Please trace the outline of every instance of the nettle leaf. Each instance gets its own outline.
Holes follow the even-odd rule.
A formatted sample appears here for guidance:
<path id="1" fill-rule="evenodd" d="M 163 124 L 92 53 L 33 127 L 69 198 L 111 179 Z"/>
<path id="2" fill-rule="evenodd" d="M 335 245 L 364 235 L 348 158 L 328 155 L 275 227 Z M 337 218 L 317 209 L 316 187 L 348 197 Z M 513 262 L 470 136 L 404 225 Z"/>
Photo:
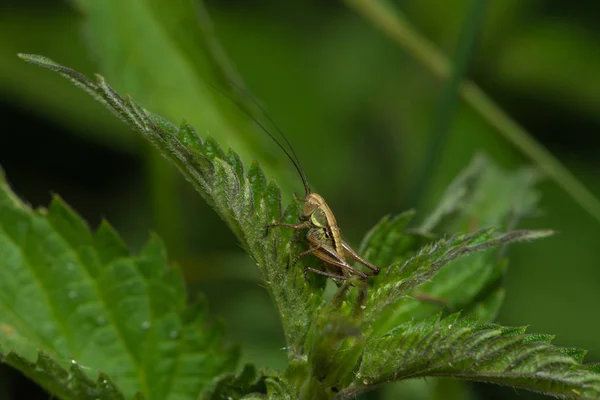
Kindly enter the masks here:
<path id="1" fill-rule="evenodd" d="M 414 256 L 408 260 L 401 266 L 396 265 L 389 268 L 385 273 L 385 278 L 377 281 L 372 287 L 366 308 L 367 318 L 372 320 L 376 316 L 381 322 L 378 329 L 381 333 L 398 324 L 399 316 L 409 315 L 415 318 L 423 317 L 410 307 L 415 304 L 414 300 L 416 288 L 431 280 L 440 269 L 455 259 L 509 243 L 536 239 L 551 235 L 554 231 L 515 231 L 504 234 L 496 234 L 494 230 L 490 228 L 470 234 L 457 234 L 448 239 L 444 239 L 424 247 Z M 417 297 L 418 302 L 436 304 L 440 300 Z M 403 303 L 406 298 L 410 301 Z"/>
<path id="2" fill-rule="evenodd" d="M 540 195 L 534 187 L 538 180 L 538 173 L 529 167 L 514 171 L 502 170 L 483 155 L 477 155 L 471 163 L 449 186 L 432 217 L 416 230 L 423 233 L 433 230 L 440 234 L 452 234 L 456 232 L 471 232 L 492 227 L 507 232 L 515 228 L 521 219 L 532 216 L 536 211 Z M 493 321 L 500 307 L 504 296 L 502 283 L 508 264 L 505 258 L 505 246 L 500 246 L 492 251 L 487 251 L 454 261 L 440 270 L 434 279 L 420 287 L 419 291 L 434 298 L 443 299 L 445 313 L 460 311 L 465 315 L 472 315 L 487 321 Z M 416 308 L 427 307 L 421 302 L 420 306 L 415 303 Z"/>
<path id="3" fill-rule="evenodd" d="M 450 377 L 513 386 L 569 399 L 597 399 L 600 395 L 600 366 L 596 364 L 581 365 L 585 350 L 555 347 L 550 343 L 553 337 L 549 335 L 525 334 L 525 328 L 509 328 L 491 324 L 476 323 L 472 318 L 461 318 L 457 313 L 444 318 L 436 317 L 425 320 L 405 323 L 387 334 L 367 342 L 364 350 L 362 362 L 352 385 L 339 394 L 339 398 L 350 398 L 374 385 L 389 381 L 429 376 Z"/>
<path id="4" fill-rule="evenodd" d="M 533 188 L 539 179 L 539 175 L 533 168 L 523 168 L 515 172 L 509 172 L 501 169 L 489 160 L 487 156 L 479 153 L 471 162 L 448 186 L 436 208 L 419 227 L 417 231 L 425 234 L 430 232 L 449 233 L 460 231 L 470 231 L 490 227 L 494 227 L 504 230 L 510 230 L 523 218 L 528 217 L 535 213 L 540 194 Z"/>
<path id="5" fill-rule="evenodd" d="M 265 186 L 266 178 L 255 164 L 245 176 L 239 159 L 231 149 L 227 155 L 211 137 L 203 141 L 185 121 L 180 128 L 145 110 L 129 98 L 123 98 L 112 89 L 101 76 L 97 75 L 94 81 L 69 68 L 62 66 L 47 58 L 35 55 L 20 55 L 24 60 L 57 72 L 89 93 L 125 122 L 155 145 L 161 153 L 178 167 L 183 174 L 230 227 L 244 248 L 253 258 L 257 264 L 281 317 L 291 359 L 302 355 L 302 345 L 315 311 L 322 298 L 322 288 L 307 285 L 302 273 L 302 262 L 290 269 L 290 254 L 298 254 L 301 243 L 291 240 L 292 232 L 288 229 L 265 229 L 269 222 L 282 220 L 291 223 L 296 222 L 298 215 L 298 205 L 295 203 L 283 212 L 281 205 L 281 194 L 278 186 L 273 181 Z"/>
<path id="6" fill-rule="evenodd" d="M 311 380 L 301 394 L 300 398 L 319 398 L 316 393 L 324 393 L 333 394 L 340 388 L 346 387 L 351 381 L 348 377 L 353 377 L 355 368 L 361 357 L 366 337 L 360 325 L 363 314 L 364 300 L 367 295 L 367 286 L 363 284 L 356 277 L 345 281 L 332 298 L 321 308 L 318 318 L 313 322 L 310 336 L 306 343 Z"/>
<path id="7" fill-rule="evenodd" d="M 361 247 L 366 258 L 381 266 L 387 266 L 393 263 L 402 265 L 426 245 L 435 246 L 436 234 L 451 234 L 458 231 L 472 231 L 478 229 L 495 228 L 501 227 L 507 230 L 514 228 L 520 219 L 534 213 L 539 196 L 533 187 L 537 180 L 537 175 L 532 169 L 522 169 L 515 173 L 502 170 L 496 166 L 483 155 L 477 155 L 471 163 L 447 188 L 438 205 L 425 222 L 415 229 L 406 228 L 413 214 L 405 213 L 393 218 L 386 217 L 371 230 Z M 498 246 L 494 249 L 444 262 L 443 268 L 429 271 L 436 276 L 428 275 L 415 293 L 404 293 L 393 313 L 388 309 L 388 318 L 382 329 L 386 329 L 415 318 L 425 318 L 441 312 L 448 313 L 460 311 L 465 315 L 472 315 L 487 321 L 493 320 L 503 301 L 504 291 L 501 284 L 508 264 L 504 258 L 504 246 Z M 397 278 L 388 276 L 379 281 L 382 293 L 386 290 L 384 282 L 387 278 L 393 286 L 398 284 Z M 450 241 L 442 240 L 438 245 L 451 245 Z M 413 265 L 419 259 L 412 259 Z M 412 267 L 406 266 L 406 270 L 410 271 Z"/>
<path id="8" fill-rule="evenodd" d="M 393 265 L 373 280 L 368 288 L 358 282 L 347 281 L 322 309 L 317 319 L 313 323 L 309 344 L 313 343 L 308 352 L 308 363 L 311 369 L 310 376 L 317 378 L 319 383 L 310 383 L 313 393 L 317 393 L 315 387 L 326 393 L 335 393 L 337 389 L 352 386 L 357 371 L 368 358 L 369 347 L 395 332 L 402 331 L 404 325 L 397 323 L 398 315 L 409 316 L 415 320 L 426 319 L 428 315 L 420 315 L 412 305 L 422 303 L 431 304 L 431 313 L 440 307 L 437 299 L 430 299 L 417 294 L 420 286 L 432 279 L 441 268 L 454 260 L 509 243 L 540 238 L 550 235 L 553 231 L 515 231 L 503 234 L 497 233 L 491 228 L 470 234 L 458 234 L 425 246 L 401 265 Z M 398 342 L 398 346 L 413 346 L 410 342 Z M 346 285 L 355 286 L 354 290 L 348 290 Z M 427 333 L 423 327 L 422 334 Z"/>
<path id="9" fill-rule="evenodd" d="M 384 216 L 366 235 L 359 248 L 359 252 L 364 258 L 377 265 L 383 268 L 393 264 L 403 262 L 416 250 L 431 240 L 431 236 L 423 235 L 413 231 L 408 231 L 407 227 L 415 215 L 415 212 L 411 210 L 393 217 L 389 216 Z"/>
<path id="10" fill-rule="evenodd" d="M 56 396 L 63 399 L 130 399 L 138 392 L 137 399 L 196 399 L 200 391 L 211 388 L 216 377 L 235 368 L 238 353 L 224 347 L 219 329 L 208 324 L 206 311 L 201 303 L 187 307 L 183 280 L 179 270 L 169 266 L 162 243 L 154 236 L 139 254 L 132 256 L 119 237 L 106 222 L 94 233 L 60 198 L 55 197 L 48 209 L 32 210 L 18 199 L 9 189 L 4 177 L 0 173 L 0 353 L 3 361 L 18 369 Z"/>
<path id="11" fill-rule="evenodd" d="M 254 366 L 250 365 L 246 365 L 240 374 L 236 375 L 232 374 L 228 374 L 219 379 L 214 389 L 203 393 L 198 400 L 211 400 L 234 399 L 266 399 L 267 388 L 266 387 L 266 380 L 265 376 L 258 374 Z"/>

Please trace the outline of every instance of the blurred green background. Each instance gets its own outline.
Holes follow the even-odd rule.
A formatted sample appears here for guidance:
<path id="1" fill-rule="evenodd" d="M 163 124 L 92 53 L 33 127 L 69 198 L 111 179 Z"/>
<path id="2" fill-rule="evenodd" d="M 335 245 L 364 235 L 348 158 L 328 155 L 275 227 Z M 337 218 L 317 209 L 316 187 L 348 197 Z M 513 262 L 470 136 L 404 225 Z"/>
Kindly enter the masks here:
<path id="1" fill-rule="evenodd" d="M 107 27 L 105 43 L 92 40 L 81 1 L 39 0 L 0 0 L 0 163 L 15 191 L 34 206 L 47 205 L 53 193 L 59 194 L 95 228 L 103 217 L 110 221 L 135 251 L 153 230 L 159 233 L 189 282 L 191 298 L 204 292 L 214 316 L 222 321 L 232 342 L 242 344 L 243 360 L 281 371 L 287 364 L 279 320 L 252 264 L 223 223 L 186 182 L 130 130 L 80 90 L 54 74 L 27 65 L 15 57 L 18 52 L 42 54 L 89 75 L 100 71 L 119 90 L 136 94 L 136 99 L 154 112 L 151 81 L 142 86 L 115 67 L 136 57 L 136 51 L 124 52 L 122 58 L 107 63 L 100 55 L 116 46 L 109 37 L 120 33 Z M 459 104 L 447 136 L 425 179 L 420 175 L 431 141 L 429 137 L 444 84 L 354 11 L 337 1 L 214 0 L 205 2 L 217 36 L 245 82 L 293 143 L 313 187 L 328 200 L 348 241 L 355 245 L 381 216 L 415 207 L 423 217 L 450 181 L 478 151 L 485 151 L 507 169 L 531 163 L 465 104 Z M 467 74 L 600 197 L 600 3 L 593 0 L 576 2 L 489 0 Z M 539 217 L 524 221 L 523 228 L 554 228 L 560 233 L 549 240 L 513 246 L 506 283 L 507 297 L 498 322 L 507 325 L 530 325 L 529 331 L 556 334 L 555 344 L 591 349 L 587 361 L 600 361 L 600 226 L 551 180 L 539 185 L 543 195 Z M 412 23 L 447 54 L 453 55 L 470 3 L 466 0 L 399 0 L 394 2 Z M 487 385 L 457 385 L 445 381 L 434 390 L 419 382 L 390 386 L 360 397 L 371 399 L 425 399 L 468 398 L 478 399 L 543 398 L 529 393 Z M 221 143 L 272 167 L 283 186 L 301 193 L 301 183 L 279 149 L 263 137 L 241 141 L 224 137 Z M 6 367 L 0 367 L 0 399 L 48 398 L 27 381 Z M 208 128 L 194 123 L 194 113 L 203 113 L 202 105 L 190 101 L 185 109 L 176 108 L 167 117 L 188 118 L 203 136 Z"/>

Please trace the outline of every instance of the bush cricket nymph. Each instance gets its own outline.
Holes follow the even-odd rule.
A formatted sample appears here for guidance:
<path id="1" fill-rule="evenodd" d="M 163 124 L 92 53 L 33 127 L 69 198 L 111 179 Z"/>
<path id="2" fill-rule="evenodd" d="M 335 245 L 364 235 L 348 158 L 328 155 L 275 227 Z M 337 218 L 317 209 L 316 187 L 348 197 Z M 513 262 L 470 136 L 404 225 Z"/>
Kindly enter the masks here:
<path id="1" fill-rule="evenodd" d="M 322 196 L 312 191 L 298 157 L 287 138 L 267 113 L 257 102 L 253 102 L 267 118 L 287 145 L 288 149 L 262 124 L 248 110 L 232 99 L 237 106 L 255 121 L 254 122 L 272 139 L 291 161 L 298 173 L 304 186 L 305 194 L 304 198 L 296 197 L 299 201 L 304 202 L 299 224 L 289 224 L 277 222 L 273 222 L 267 225 L 267 229 L 276 227 L 289 228 L 298 230 L 307 229 L 306 237 L 309 243 L 309 249 L 298 254 L 293 260 L 292 266 L 301 258 L 312 254 L 324 262 L 325 270 L 306 266 L 303 273 L 311 272 L 338 280 L 346 280 L 356 275 L 360 280 L 366 281 L 368 277 L 379 274 L 380 268 L 361 257 L 352 247 L 342 240 L 340 231 L 335 216 Z M 365 272 L 350 265 L 348 259 L 357 262 L 368 268 L 370 271 Z"/>

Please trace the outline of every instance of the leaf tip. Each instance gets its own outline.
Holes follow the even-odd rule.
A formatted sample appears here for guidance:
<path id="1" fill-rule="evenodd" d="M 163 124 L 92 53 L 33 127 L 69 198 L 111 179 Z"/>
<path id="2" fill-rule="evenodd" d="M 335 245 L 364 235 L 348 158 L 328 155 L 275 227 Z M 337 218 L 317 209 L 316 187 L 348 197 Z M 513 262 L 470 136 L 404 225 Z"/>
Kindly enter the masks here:
<path id="1" fill-rule="evenodd" d="M 44 56 L 34 54 L 22 53 L 17 53 L 17 57 L 25 61 L 25 62 L 37 64 L 43 66 L 47 66 L 45 67 L 51 66 L 56 67 L 60 65 L 56 63 L 56 62 Z"/>
<path id="2" fill-rule="evenodd" d="M 42 56 L 38 56 L 33 54 L 21 53 L 17 53 L 17 57 L 27 62 L 35 62 L 35 60 Z"/>
<path id="3" fill-rule="evenodd" d="M 550 229 L 545 229 L 547 230 L 542 230 L 530 231 L 529 235 L 526 236 L 525 240 L 532 240 L 544 238 L 552 236 L 557 233 L 557 231 Z"/>

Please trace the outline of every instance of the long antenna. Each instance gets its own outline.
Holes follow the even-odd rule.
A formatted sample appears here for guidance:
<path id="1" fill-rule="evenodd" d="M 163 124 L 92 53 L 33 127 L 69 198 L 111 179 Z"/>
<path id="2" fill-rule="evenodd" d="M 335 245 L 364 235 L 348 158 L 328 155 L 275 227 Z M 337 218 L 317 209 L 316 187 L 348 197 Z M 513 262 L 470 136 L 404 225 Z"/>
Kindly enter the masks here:
<path id="1" fill-rule="evenodd" d="M 289 150 L 285 148 L 279 140 L 244 106 L 230 95 L 218 87 L 212 84 L 211 85 L 215 90 L 229 99 L 242 111 L 263 131 L 272 139 L 291 161 L 300 176 L 305 189 L 305 193 L 307 196 L 312 192 L 305 174 L 298 157 L 289 141 L 282 131 L 261 105 L 250 95 L 232 82 L 228 82 L 239 91 L 243 92 L 247 98 L 251 100 L 254 105 L 258 107 L 261 112 L 276 129 L 287 145 Z"/>

